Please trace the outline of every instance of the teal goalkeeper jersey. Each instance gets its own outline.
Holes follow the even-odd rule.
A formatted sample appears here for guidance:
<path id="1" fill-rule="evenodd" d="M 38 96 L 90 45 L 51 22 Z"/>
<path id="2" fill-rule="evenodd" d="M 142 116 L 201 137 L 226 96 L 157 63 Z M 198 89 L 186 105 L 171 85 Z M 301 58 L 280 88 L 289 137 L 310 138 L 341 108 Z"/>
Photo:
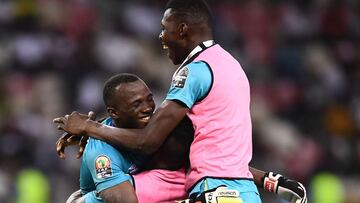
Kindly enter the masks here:
<path id="1" fill-rule="evenodd" d="M 102 191 L 106 189 L 127 181 L 132 182 L 132 177 L 128 174 L 137 167 L 130 160 L 130 154 L 119 151 L 110 145 L 100 140 L 89 138 L 88 142 L 85 148 L 82 158 L 82 162 L 80 170 L 80 188 L 83 195 L 86 195 L 86 203 L 102 202 L 102 201 L 98 194 Z M 108 118 L 102 123 L 110 126 L 114 126 L 113 122 L 111 118 Z"/>

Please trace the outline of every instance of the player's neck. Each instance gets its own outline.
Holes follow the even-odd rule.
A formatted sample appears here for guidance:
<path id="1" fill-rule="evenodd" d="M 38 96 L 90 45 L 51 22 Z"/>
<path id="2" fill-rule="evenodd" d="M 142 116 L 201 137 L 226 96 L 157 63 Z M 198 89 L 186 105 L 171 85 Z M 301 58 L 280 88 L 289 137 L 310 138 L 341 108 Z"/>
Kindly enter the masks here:
<path id="1" fill-rule="evenodd" d="M 203 36 L 198 35 L 194 36 L 193 37 L 190 43 L 189 42 L 190 46 L 188 47 L 190 47 L 190 51 L 189 53 L 197 46 L 202 43 L 209 40 L 213 40 L 213 36 L 209 34 L 205 34 L 207 35 L 201 35 Z"/>

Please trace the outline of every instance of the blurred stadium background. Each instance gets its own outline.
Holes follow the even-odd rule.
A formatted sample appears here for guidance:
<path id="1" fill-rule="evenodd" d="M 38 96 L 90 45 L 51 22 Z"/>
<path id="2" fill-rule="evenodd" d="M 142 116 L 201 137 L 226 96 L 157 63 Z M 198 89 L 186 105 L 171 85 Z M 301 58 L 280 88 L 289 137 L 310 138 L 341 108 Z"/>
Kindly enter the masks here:
<path id="1" fill-rule="evenodd" d="M 100 115 L 104 114 L 101 91 L 105 79 L 118 72 L 133 72 L 144 78 L 153 91 L 158 104 L 164 98 L 174 67 L 162 51 L 158 39 L 164 1 L 127 0 L 0 0 L 0 203 L 63 203 L 71 192 L 78 189 L 79 160 L 74 158 L 77 149 L 68 149 L 66 161 L 59 159 L 55 152 L 55 143 L 60 134 L 52 123 L 54 117 L 76 110 L 83 112 L 94 110 Z M 268 0 L 242 1 L 230 0 L 210 1 L 215 16 L 216 40 L 240 61 L 250 80 L 252 91 L 252 109 L 254 140 L 254 158 L 252 164 L 261 169 L 276 171 L 303 182 L 307 188 L 311 203 L 360 203 L 360 4 L 359 0 L 326 0 L 302 1 Z M 281 203 L 282 201 L 269 194 L 262 193 L 263 203 Z"/>

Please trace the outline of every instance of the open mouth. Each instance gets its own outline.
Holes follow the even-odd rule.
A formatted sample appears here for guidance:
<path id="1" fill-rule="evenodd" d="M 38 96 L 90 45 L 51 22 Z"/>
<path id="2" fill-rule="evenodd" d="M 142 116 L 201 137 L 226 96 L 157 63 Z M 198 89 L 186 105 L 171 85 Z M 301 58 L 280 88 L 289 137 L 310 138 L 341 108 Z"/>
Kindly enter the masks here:
<path id="1" fill-rule="evenodd" d="M 142 122 L 146 122 L 145 123 L 149 122 L 149 121 L 151 117 L 151 115 L 148 115 L 148 116 L 140 118 L 139 120 Z"/>
<path id="2" fill-rule="evenodd" d="M 168 46 L 164 44 L 162 44 L 162 47 L 168 57 L 170 57 L 170 51 Z"/>
<path id="3" fill-rule="evenodd" d="M 168 50 L 168 46 L 164 44 L 162 44 L 162 48 L 165 50 Z"/>

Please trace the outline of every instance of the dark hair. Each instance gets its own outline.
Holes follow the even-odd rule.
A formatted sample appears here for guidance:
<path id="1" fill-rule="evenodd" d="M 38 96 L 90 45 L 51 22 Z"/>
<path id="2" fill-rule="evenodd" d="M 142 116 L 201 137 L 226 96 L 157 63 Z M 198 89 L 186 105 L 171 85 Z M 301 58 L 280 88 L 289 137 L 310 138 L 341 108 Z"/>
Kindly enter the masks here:
<path id="1" fill-rule="evenodd" d="M 103 90 L 103 100 L 106 106 L 110 106 L 110 102 L 114 96 L 115 92 L 115 88 L 119 85 L 125 83 L 135 82 L 136 81 L 141 80 L 139 77 L 133 74 L 125 73 L 120 73 L 110 78 L 105 82 Z"/>
<path id="2" fill-rule="evenodd" d="M 208 5 L 205 0 L 169 0 L 167 4 L 166 5 L 165 9 L 167 9 L 171 8 L 175 13 L 185 15 L 189 17 L 190 17 L 191 21 L 197 23 L 201 22 L 205 22 L 211 27 L 212 18 L 210 9 Z"/>

